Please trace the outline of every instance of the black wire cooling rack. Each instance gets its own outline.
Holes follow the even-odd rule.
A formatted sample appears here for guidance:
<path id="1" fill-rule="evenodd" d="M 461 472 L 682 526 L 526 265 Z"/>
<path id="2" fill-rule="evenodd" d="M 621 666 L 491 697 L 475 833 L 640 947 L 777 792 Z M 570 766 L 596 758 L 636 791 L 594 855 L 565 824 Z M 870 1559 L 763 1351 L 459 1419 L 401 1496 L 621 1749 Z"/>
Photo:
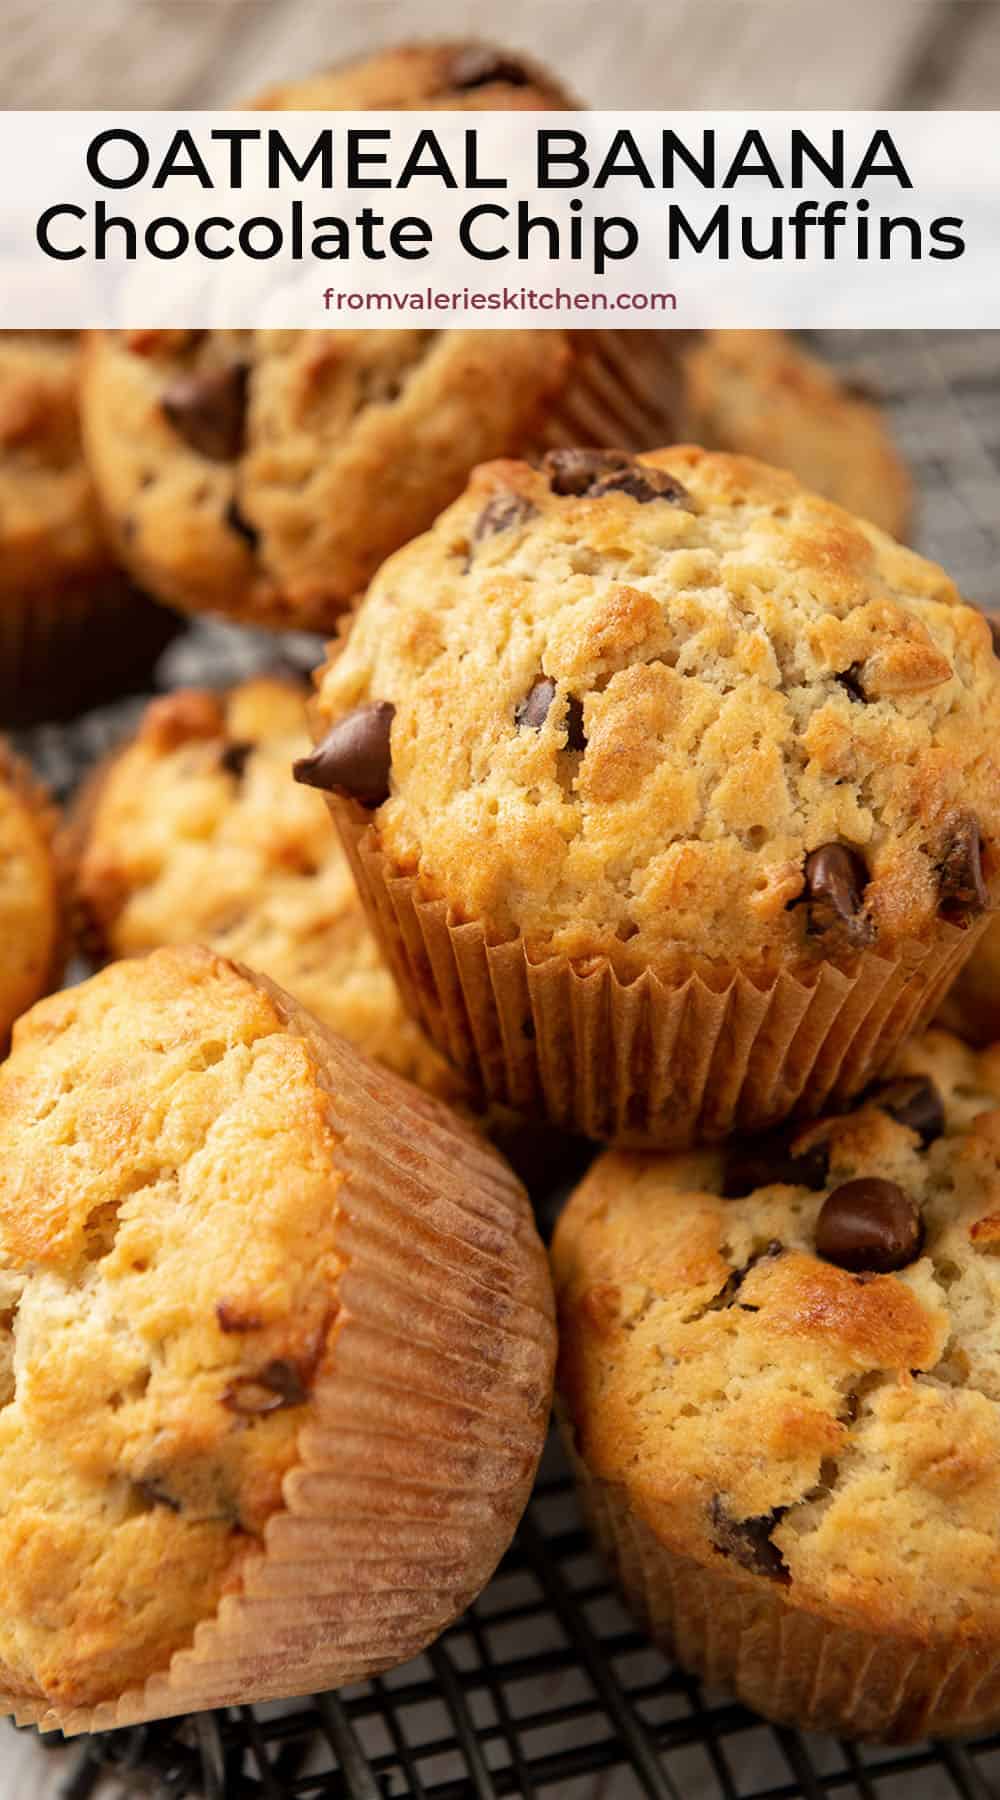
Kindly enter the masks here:
<path id="1" fill-rule="evenodd" d="M 406 1667 L 353 1688 L 276 1705 L 236 1708 L 81 1740 L 68 1750 L 59 1736 L 40 1740 L 59 1754 L 62 1800 L 395 1800 L 495 1800 L 511 1795 L 568 1800 L 758 1800 L 1000 1800 L 1000 1734 L 970 1743 L 879 1750 L 769 1727 L 724 1696 L 707 1693 L 646 1643 L 624 1612 L 586 1536 L 558 1446 L 553 1440 L 517 1541 L 484 1595 L 436 1645 Z M 920 493 L 919 545 L 947 566 L 972 601 L 1000 609 L 1000 333 L 824 333 L 824 353 L 886 402 Z M 274 642 L 203 623 L 170 649 L 162 669 L 164 683 L 233 680 L 274 659 Z M 21 741 L 62 794 L 129 722 L 129 704 L 61 728 L 47 728 Z M 312 648 L 300 642 L 286 648 L 308 666 Z M 39 1755 L 39 1788 L 50 1770 Z"/>

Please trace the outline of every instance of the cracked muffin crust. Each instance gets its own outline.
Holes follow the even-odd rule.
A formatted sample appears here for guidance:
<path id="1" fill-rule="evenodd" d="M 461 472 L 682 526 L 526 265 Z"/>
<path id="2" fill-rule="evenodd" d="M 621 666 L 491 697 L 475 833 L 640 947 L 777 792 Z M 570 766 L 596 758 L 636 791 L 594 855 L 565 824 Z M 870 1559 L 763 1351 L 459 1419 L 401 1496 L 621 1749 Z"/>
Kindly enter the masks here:
<path id="1" fill-rule="evenodd" d="M 114 694 L 129 675 L 149 666 L 174 629 L 170 615 L 140 596 L 113 563 L 94 488 L 83 459 L 78 412 L 79 353 L 77 335 L 67 332 L 0 331 L 0 725 L 56 716 Z"/>
<path id="2" fill-rule="evenodd" d="M 207 951 L 188 947 L 118 964 L 37 1007 L 20 1022 L 0 1077 L 0 1280 L 3 1296 L 0 1426 L 0 1691 L 19 1716 L 81 1729 L 236 1699 L 309 1691 L 390 1664 L 433 1636 L 487 1576 L 517 1521 L 544 1436 L 553 1346 L 543 1259 L 522 1191 L 493 1154 L 423 1095 L 357 1059 L 268 982 Z M 362 1540 L 372 1564 L 370 1589 L 357 1556 Z"/>
<path id="3" fill-rule="evenodd" d="M 362 799 L 384 857 L 461 920 L 480 920 L 493 942 L 520 936 L 529 957 L 607 958 L 624 979 L 651 967 L 665 979 L 718 965 L 762 972 L 850 961 L 868 946 L 887 953 L 934 936 L 941 919 L 979 920 L 1000 890 L 1000 776 L 993 724 L 1000 682 L 988 627 L 941 570 L 777 472 L 746 459 L 681 447 L 636 459 L 617 453 L 554 451 L 540 469 L 504 462 L 477 470 L 463 499 L 383 567 L 319 680 L 318 727 L 332 747 L 368 707 L 388 708 L 382 790 L 362 792 L 320 752 L 306 779 Z"/>
<path id="4" fill-rule="evenodd" d="M 72 833 L 77 921 L 81 940 L 90 955 L 100 961 L 143 953 L 163 945 L 198 942 L 261 971 L 295 996 L 316 1018 L 389 1067 L 444 1098 L 458 1099 L 461 1084 L 408 1016 L 372 937 L 348 865 L 321 798 L 291 781 L 291 764 L 309 749 L 304 686 L 290 677 L 262 675 L 224 693 L 183 689 L 149 705 L 135 738 L 100 769 L 82 799 Z"/>
<path id="5" fill-rule="evenodd" d="M 596 1525 L 633 1604 L 657 1635 L 710 1679 L 727 1681 L 758 1711 L 823 1728 L 901 1737 L 978 1727 L 1000 1715 L 1000 1263 L 1000 1051 L 977 1054 L 935 1031 L 904 1049 L 891 1076 L 852 1111 L 766 1140 L 664 1158 L 609 1152 L 595 1164 L 559 1219 L 552 1252 L 560 1325 L 559 1385 L 568 1435 Z M 907 1224 L 906 1243 L 889 1253 L 882 1202 L 888 1189 Z"/>
<path id="6" fill-rule="evenodd" d="M 0 1053 L 5 1052 L 14 1020 L 59 981 L 64 968 L 67 944 L 65 874 L 56 846 L 58 815 L 49 794 L 0 738 Z"/>
<path id="7" fill-rule="evenodd" d="M 912 510 L 912 483 L 879 409 L 870 396 L 857 392 L 783 331 L 715 330 L 695 334 L 683 361 L 685 430 L 692 440 L 716 449 L 748 455 L 790 471 L 804 484 L 901 539 L 907 536 Z"/>

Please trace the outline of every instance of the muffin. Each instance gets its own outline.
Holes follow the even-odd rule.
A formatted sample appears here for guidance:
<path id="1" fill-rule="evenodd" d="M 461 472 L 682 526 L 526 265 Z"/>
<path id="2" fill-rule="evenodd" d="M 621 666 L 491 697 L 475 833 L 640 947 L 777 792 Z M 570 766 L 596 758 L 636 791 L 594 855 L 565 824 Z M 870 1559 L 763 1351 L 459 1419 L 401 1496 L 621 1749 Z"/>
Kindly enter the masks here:
<path id="1" fill-rule="evenodd" d="M 757 1141 L 663 1157 L 606 1152 L 571 1199 L 557 1225 L 553 1254 L 560 1332 L 559 1390 L 567 1437 L 590 1517 L 631 1605 L 654 1637 L 706 1681 L 723 1683 L 764 1716 L 820 1730 L 897 1740 L 991 1728 L 1000 1720 L 1000 1094 L 1000 1048 L 978 1055 L 942 1032 L 908 1045 L 890 1080 L 872 1090 L 855 1111 Z"/>
<path id="2" fill-rule="evenodd" d="M 66 959 L 66 920 L 65 887 L 61 859 L 56 850 L 57 813 L 47 792 L 0 738 L 0 1055 L 5 1054 L 13 1021 L 60 980 Z"/>
<path id="3" fill-rule="evenodd" d="M 381 570 L 320 680 L 315 722 L 322 742 L 299 776 L 325 790 L 409 1007 L 438 1045 L 492 1097 L 601 1139 L 672 1146 L 763 1126 L 857 1093 L 932 1010 L 981 933 L 1000 884 L 1000 776 L 995 751 L 1000 675 L 985 622 L 940 570 L 781 474 L 749 460 L 683 447 L 636 460 L 618 452 L 554 452 L 540 469 L 504 462 L 477 471 L 464 498 Z"/>
<path id="4" fill-rule="evenodd" d="M 316 1018 L 397 1072 L 444 1098 L 458 1099 L 463 1086 L 408 1015 L 373 939 L 348 865 L 321 797 L 292 782 L 290 765 L 309 750 L 305 686 L 289 676 L 267 675 L 247 681 L 226 693 L 181 689 L 148 706 L 135 738 L 103 764 L 82 797 L 71 833 L 78 935 L 90 958 L 100 962 L 138 954 L 166 945 L 200 942 L 259 971 L 294 995 Z"/>
<path id="5" fill-rule="evenodd" d="M 912 487 L 908 472 L 888 433 L 881 412 L 870 396 L 852 388 L 782 331 L 713 331 L 697 334 L 684 359 L 684 422 L 692 440 L 713 448 L 754 456 L 770 464 L 790 469 L 804 485 L 868 519 L 898 538 L 907 537 L 912 511 Z"/>
<path id="6" fill-rule="evenodd" d="M 72 332 L 0 332 L 0 726 L 57 717 L 113 695 L 148 669 L 177 626 L 170 614 L 140 596 L 114 564 L 99 518 L 96 496 L 82 458 L 77 407 L 78 349 Z"/>
<path id="7" fill-rule="evenodd" d="M 453 1618 L 489 1577 L 525 1503 L 545 1432 L 553 1348 L 550 1284 L 523 1191 L 497 1156 L 420 1091 L 368 1063 L 265 980 L 201 948 L 172 948 L 114 966 L 36 1007 L 19 1022 L 0 1080 L 4 1404 L 0 1413 L 0 1692 L 18 1718 L 69 1732 L 337 1686 L 410 1657 Z"/>

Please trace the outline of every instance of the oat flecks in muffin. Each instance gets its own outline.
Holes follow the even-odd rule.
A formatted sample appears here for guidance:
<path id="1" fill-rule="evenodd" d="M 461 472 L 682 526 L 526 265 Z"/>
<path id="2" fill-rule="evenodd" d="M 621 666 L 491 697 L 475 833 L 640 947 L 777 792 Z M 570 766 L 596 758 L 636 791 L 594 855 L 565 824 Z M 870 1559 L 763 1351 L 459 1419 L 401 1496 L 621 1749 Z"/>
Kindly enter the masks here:
<path id="1" fill-rule="evenodd" d="M 607 955 L 623 973 L 725 962 L 765 969 L 848 959 L 870 944 L 891 954 L 935 931 L 939 917 L 974 917 L 984 897 L 956 866 L 957 819 L 982 862 L 990 897 L 1000 874 L 1000 779 L 994 730 L 1000 675 L 986 624 L 939 569 L 775 471 L 741 458 L 681 448 L 642 458 L 635 467 L 672 477 L 667 491 L 638 499 L 626 487 L 566 481 L 564 462 L 544 470 L 503 462 L 477 471 L 465 496 L 422 538 L 389 560 L 372 584 L 347 642 L 322 675 L 319 706 L 323 727 L 373 698 L 393 705 L 391 795 L 374 817 L 389 862 L 499 939 L 521 933 L 529 954 Z M 482 533 L 503 497 L 508 527 Z M 848 671 L 863 685 L 863 704 L 842 680 Z"/>
<path id="2" fill-rule="evenodd" d="M 281 1500 L 281 1479 L 293 1461 L 302 1410 L 335 1318 L 337 1175 L 328 1103 L 306 1042 L 288 1031 L 272 999 L 229 965 L 205 952 L 172 950 L 117 966 L 37 1007 L 17 1028 L 12 1056 L 0 1069 L 0 1279 L 3 1291 L 4 1387 L 0 1412 L 0 1563 L 5 1591 L 0 1617 L 0 1685 L 7 1694 L 84 1705 L 131 1686 L 164 1664 L 231 1588 Z"/>
<path id="3" fill-rule="evenodd" d="M 222 694 L 183 689 L 149 706 L 136 737 L 100 772 L 78 810 L 76 889 L 81 935 L 97 959 L 133 955 L 170 943 L 201 942 L 270 976 L 326 1024 L 392 1068 L 446 1098 L 457 1098 L 461 1086 L 408 1017 L 374 943 L 346 860 L 322 799 L 291 780 L 292 763 L 309 751 L 304 688 L 293 680 L 263 675 Z"/>
<path id="4" fill-rule="evenodd" d="M 666 1546 L 709 1566 L 736 1553 L 735 1530 L 764 1523 L 776 1560 L 755 1573 L 787 1582 L 789 1601 L 846 1625 L 944 1641 L 972 1633 L 996 1641 L 1000 1620 L 996 1564 L 1000 1541 L 1000 1259 L 1000 1050 L 977 1056 L 944 1033 L 931 1033 L 902 1052 L 894 1078 L 852 1113 L 799 1129 L 801 1155 L 822 1141 L 829 1161 L 823 1188 L 794 1182 L 783 1145 L 766 1180 L 767 1140 L 758 1146 L 760 1187 L 740 1199 L 723 1199 L 730 1149 L 663 1158 L 609 1153 L 596 1165 L 562 1214 L 553 1248 L 561 1327 L 561 1387 L 580 1455 L 593 1475 L 626 1487 L 630 1503 Z M 817 1255 L 817 1228 L 829 1196 L 848 1182 L 895 1189 L 919 1219 L 923 1235 L 895 1274 L 877 1274 L 874 1255 L 851 1272 Z M 928 1088 L 937 1106 L 938 1127 L 928 1126 Z"/>

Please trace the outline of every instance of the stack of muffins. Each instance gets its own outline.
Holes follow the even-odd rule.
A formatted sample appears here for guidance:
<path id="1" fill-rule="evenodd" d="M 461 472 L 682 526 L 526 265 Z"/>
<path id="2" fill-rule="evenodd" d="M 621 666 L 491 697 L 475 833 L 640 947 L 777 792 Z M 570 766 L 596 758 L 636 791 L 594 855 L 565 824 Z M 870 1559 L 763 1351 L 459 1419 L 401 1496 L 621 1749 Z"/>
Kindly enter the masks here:
<path id="1" fill-rule="evenodd" d="M 559 1333 L 558 1410 L 589 1517 L 634 1611 L 672 1654 L 774 1718 L 887 1738 L 970 1729 L 1000 1717 L 1000 1073 L 990 917 L 1000 895 L 1000 668 L 990 627 L 941 571 L 903 547 L 910 487 L 877 411 L 780 334 L 134 332 L 3 349 L 0 384 L 6 534 L 33 542 L 0 590 L 6 722 L 47 713 L 45 672 L 81 706 L 80 632 L 110 618 L 132 681 L 145 665 L 157 603 L 258 625 L 336 632 L 312 694 L 285 668 L 222 691 L 179 690 L 150 702 L 134 735 L 93 772 L 65 822 L 12 751 L 0 756 L 0 1036 L 14 1041 L 0 1067 L 0 1698 L 18 1717 L 73 1731 L 332 1686 L 402 1661 L 440 1632 L 487 1580 L 525 1505 L 546 1430 L 555 1354 L 552 1287 L 526 1192 L 490 1139 L 570 1172 L 585 1138 L 595 1159 L 561 1212 L 551 1250 Z M 553 107 L 569 103 L 542 69 L 479 45 L 404 49 L 261 97 L 276 107 Z M 97 972 L 57 993 L 72 944 Z M 57 455 L 43 380 L 62 384 Z"/>

